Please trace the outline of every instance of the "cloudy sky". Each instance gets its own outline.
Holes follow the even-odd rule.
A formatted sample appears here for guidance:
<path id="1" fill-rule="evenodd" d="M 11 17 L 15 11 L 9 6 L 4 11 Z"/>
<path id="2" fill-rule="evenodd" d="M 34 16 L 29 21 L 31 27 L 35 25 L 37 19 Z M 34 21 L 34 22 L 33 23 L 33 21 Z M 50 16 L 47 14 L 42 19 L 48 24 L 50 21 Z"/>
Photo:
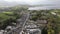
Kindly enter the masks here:
<path id="1" fill-rule="evenodd" d="M 37 5 L 42 4 L 49 4 L 60 5 L 60 0 L 0 0 L 0 5 L 5 4 L 9 5 L 10 4 L 27 4 L 34 5 L 39 4 Z"/>

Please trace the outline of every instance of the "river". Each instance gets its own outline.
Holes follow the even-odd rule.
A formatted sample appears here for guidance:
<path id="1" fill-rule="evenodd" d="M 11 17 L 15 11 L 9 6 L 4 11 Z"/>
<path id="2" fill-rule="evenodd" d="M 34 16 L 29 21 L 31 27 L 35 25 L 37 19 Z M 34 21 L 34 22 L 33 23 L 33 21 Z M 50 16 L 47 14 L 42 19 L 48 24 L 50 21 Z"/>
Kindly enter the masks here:
<path id="1" fill-rule="evenodd" d="M 45 10 L 48 9 L 46 10 L 55 9 L 60 9 L 60 6 L 37 6 L 35 7 L 29 7 L 28 10 Z"/>

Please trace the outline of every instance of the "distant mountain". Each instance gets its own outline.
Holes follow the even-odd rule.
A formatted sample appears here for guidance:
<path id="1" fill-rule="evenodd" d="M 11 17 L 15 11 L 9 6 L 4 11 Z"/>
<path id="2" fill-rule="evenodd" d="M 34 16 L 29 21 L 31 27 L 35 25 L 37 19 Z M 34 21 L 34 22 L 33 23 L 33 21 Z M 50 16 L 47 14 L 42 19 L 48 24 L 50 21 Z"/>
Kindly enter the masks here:
<path id="1" fill-rule="evenodd" d="M 12 2 L 0 1 L 0 7 L 8 7 L 18 5 L 20 3 Z"/>

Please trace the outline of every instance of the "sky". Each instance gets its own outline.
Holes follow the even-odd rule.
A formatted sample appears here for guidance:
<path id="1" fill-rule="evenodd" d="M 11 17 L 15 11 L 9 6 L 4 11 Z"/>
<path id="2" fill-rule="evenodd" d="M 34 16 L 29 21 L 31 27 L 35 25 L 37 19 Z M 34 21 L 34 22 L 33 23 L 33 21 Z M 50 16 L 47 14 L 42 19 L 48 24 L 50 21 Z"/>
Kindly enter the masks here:
<path id="1" fill-rule="evenodd" d="M 60 5 L 60 0 L 0 0 L 0 5 L 5 4 L 9 5 L 10 4 L 24 4 L 35 5 L 45 4 L 49 4 Z"/>

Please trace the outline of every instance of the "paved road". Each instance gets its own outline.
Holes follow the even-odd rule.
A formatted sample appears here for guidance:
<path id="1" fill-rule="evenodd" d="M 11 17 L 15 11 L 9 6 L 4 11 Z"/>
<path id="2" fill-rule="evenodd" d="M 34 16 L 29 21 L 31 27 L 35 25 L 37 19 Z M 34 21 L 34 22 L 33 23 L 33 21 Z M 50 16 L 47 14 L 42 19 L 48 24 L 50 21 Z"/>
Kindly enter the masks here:
<path id="1" fill-rule="evenodd" d="M 19 23 L 17 23 L 17 27 L 11 31 L 10 30 L 7 34 L 20 34 L 21 32 L 24 28 L 25 24 L 27 21 L 29 17 L 29 13 L 25 13 L 27 14 L 23 14 L 21 18 L 17 20 L 19 20 Z M 13 33 L 13 32 L 14 32 L 15 33 Z"/>

